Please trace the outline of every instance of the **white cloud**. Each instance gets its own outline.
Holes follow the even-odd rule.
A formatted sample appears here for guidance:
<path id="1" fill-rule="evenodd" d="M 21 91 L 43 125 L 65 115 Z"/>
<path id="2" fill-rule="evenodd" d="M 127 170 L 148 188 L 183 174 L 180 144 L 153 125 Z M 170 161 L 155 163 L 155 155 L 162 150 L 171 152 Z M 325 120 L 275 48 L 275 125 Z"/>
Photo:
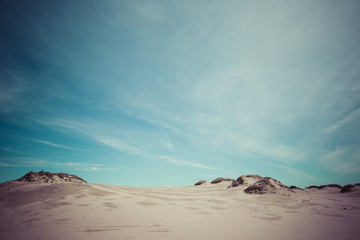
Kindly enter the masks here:
<path id="1" fill-rule="evenodd" d="M 116 149 L 124 153 L 131 154 L 143 157 L 144 157 L 149 154 L 148 153 L 136 147 L 130 145 L 119 139 L 103 136 L 99 136 L 94 139 L 101 143 Z"/>
<path id="2" fill-rule="evenodd" d="M 338 172 L 342 174 L 360 174 L 360 162 L 354 161 L 350 162 L 340 162 L 331 170 Z"/>
<path id="3" fill-rule="evenodd" d="M 48 165 L 48 160 L 39 158 L 31 157 L 2 157 L 4 158 L 0 158 L 0 161 L 4 166 L 8 164 L 10 165 L 14 165 L 17 167 L 44 167 Z"/>
<path id="4" fill-rule="evenodd" d="M 181 160 L 177 159 L 176 157 L 163 155 L 155 153 L 151 153 L 136 147 L 130 145 L 125 143 L 121 140 L 113 138 L 107 137 L 100 137 L 96 139 L 99 141 L 99 142 L 125 153 L 135 155 L 150 160 L 156 160 L 161 159 L 166 161 L 164 162 L 171 164 L 181 166 L 188 166 L 196 168 L 200 168 L 210 170 L 220 170 L 206 165 L 205 165 L 193 162 Z"/>
<path id="5" fill-rule="evenodd" d="M 347 147 L 337 147 L 334 151 L 328 152 L 324 154 L 323 155 L 321 161 L 322 159 L 322 165 L 326 168 L 333 172 L 336 172 L 342 174 L 349 174 L 360 173 L 360 150 Z"/>
<path id="6" fill-rule="evenodd" d="M 137 15 L 141 18 L 144 18 L 145 20 L 149 20 L 156 23 L 163 21 L 163 11 L 164 11 L 163 7 L 157 4 L 149 2 L 145 2 L 143 3 L 139 3 L 136 7 L 137 12 L 138 10 L 139 15 Z"/>
<path id="7" fill-rule="evenodd" d="M 217 170 L 217 169 L 212 167 L 201 164 L 196 163 L 187 161 L 180 160 L 174 157 L 170 156 L 158 155 L 153 155 L 156 157 L 162 159 L 171 164 L 182 166 L 189 166 L 197 168 L 201 168 L 211 170 Z"/>
<path id="8" fill-rule="evenodd" d="M 71 120 L 59 120 L 43 122 L 47 125 L 56 126 L 56 130 L 63 131 L 68 131 L 65 129 L 70 129 L 87 136 L 95 141 L 124 153 L 140 157 L 143 159 L 154 160 L 162 159 L 167 163 L 180 166 L 187 166 L 211 170 L 217 170 L 225 172 L 230 172 L 230 171 L 218 169 L 205 165 L 194 162 L 179 160 L 176 157 L 163 155 L 156 152 L 160 150 L 157 148 L 151 151 L 147 150 L 154 140 L 154 136 L 152 133 L 150 137 L 150 143 L 149 141 L 142 143 L 135 137 L 146 137 L 147 132 L 140 132 L 138 135 L 135 130 L 128 133 L 121 131 L 108 123 L 104 124 L 87 124 L 83 122 L 81 123 Z M 162 138 L 163 146 L 169 150 L 173 150 L 174 147 L 172 143 L 167 140 Z M 100 132 L 110 134 L 117 137 L 108 136 L 99 134 Z M 177 121 L 181 121 L 180 117 L 176 117 Z M 98 126 L 101 125 L 102 129 L 93 126 Z M 161 135 L 158 137 L 167 137 Z"/>
<path id="9" fill-rule="evenodd" d="M 5 158 L 0 158 L 0 166 L 5 167 L 53 167 L 55 166 L 68 167 L 72 169 L 83 171 L 116 171 L 117 169 L 115 168 L 106 166 L 102 164 L 98 164 L 82 162 L 58 162 L 47 159 L 44 159 L 32 157 L 3 157 Z"/>
<path id="10" fill-rule="evenodd" d="M 330 161 L 338 161 L 342 162 L 345 154 L 347 153 L 347 149 L 342 147 L 336 147 L 336 150 L 326 153 L 323 155 L 323 159 Z"/>
<path id="11" fill-rule="evenodd" d="M 0 147 L 1 150 L 13 153 L 22 154 L 23 154 L 25 153 L 21 151 L 17 151 L 19 150 L 12 148 L 14 147 L 2 147 L 1 149 Z"/>
<path id="12" fill-rule="evenodd" d="M 42 140 L 35 139 L 31 139 L 31 141 L 37 142 L 40 143 L 54 147 L 59 148 L 67 149 L 72 150 L 80 150 L 72 147 L 71 147 L 63 145 L 53 143 L 53 142 Z"/>
<path id="13" fill-rule="evenodd" d="M 294 177 L 298 178 L 302 178 L 302 177 L 306 178 L 307 181 L 312 181 L 314 180 L 314 176 L 311 175 L 301 171 L 295 169 L 284 165 L 276 165 L 279 167 L 285 169 L 288 173 Z"/>
<path id="14" fill-rule="evenodd" d="M 83 171 L 117 171 L 117 168 L 104 166 L 103 164 L 86 163 L 82 162 L 53 162 L 50 164 L 58 166 L 72 167 L 70 168 Z"/>
<path id="15" fill-rule="evenodd" d="M 325 128 L 325 132 L 330 134 L 334 132 L 338 129 L 347 124 L 360 117 L 360 109 L 357 109 L 351 112 L 342 119 L 337 122 L 326 129 Z"/>
<path id="16" fill-rule="evenodd" d="M 13 164 L 6 162 L 2 162 L 0 158 L 0 167 L 17 167 L 15 166 L 17 165 Z"/>
<path id="17" fill-rule="evenodd" d="M 22 76 L 22 73 L 16 73 L 8 69 L 3 68 L 5 67 L 0 67 L 0 112 L 5 113 L 9 113 L 13 111 L 17 111 L 18 109 L 23 108 L 27 104 L 23 96 L 32 89 L 32 85 Z M 22 110 L 28 110 L 28 107 Z"/>

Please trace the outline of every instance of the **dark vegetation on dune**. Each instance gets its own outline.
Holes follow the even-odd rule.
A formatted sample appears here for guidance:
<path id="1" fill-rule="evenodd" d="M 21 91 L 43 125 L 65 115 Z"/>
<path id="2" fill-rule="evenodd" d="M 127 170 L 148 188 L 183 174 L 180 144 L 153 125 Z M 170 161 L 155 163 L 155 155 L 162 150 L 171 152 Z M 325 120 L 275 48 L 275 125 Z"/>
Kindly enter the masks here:
<path id="1" fill-rule="evenodd" d="M 232 184 L 227 187 L 230 188 L 236 187 L 242 185 L 249 185 L 248 182 L 249 179 L 256 180 L 260 180 L 264 177 L 262 177 L 258 175 L 253 174 L 249 175 L 243 175 L 237 178 L 237 180 L 232 183 Z"/>
<path id="2" fill-rule="evenodd" d="M 211 184 L 215 184 L 225 181 L 229 181 L 233 182 L 234 180 L 235 179 L 225 178 L 219 177 L 221 178 L 214 179 L 211 183 Z"/>
<path id="3" fill-rule="evenodd" d="M 226 188 L 235 188 L 243 186 L 244 192 L 250 194 L 265 194 L 269 193 L 278 194 L 288 194 L 296 191 L 293 190 L 304 190 L 296 186 L 292 186 L 288 187 L 277 180 L 269 177 L 264 177 L 254 174 L 249 175 L 243 175 L 239 177 L 235 180 L 230 178 L 224 178 L 222 177 L 214 179 L 210 184 L 217 184 L 223 182 L 230 182 L 230 185 Z M 47 183 L 88 183 L 78 176 L 65 173 L 53 173 L 44 171 L 36 172 L 30 171 L 22 177 L 16 180 L 5 183 L 4 184 L 15 182 L 24 182 Z M 356 183 L 343 186 L 336 184 L 330 184 L 317 186 L 313 185 L 306 187 L 306 189 L 314 189 L 335 188 L 340 189 L 339 193 L 344 193 L 351 192 L 357 189 L 360 185 L 360 183 Z M 196 181 L 195 186 L 200 186 L 208 181 L 201 180 L 197 182 Z"/>
<path id="4" fill-rule="evenodd" d="M 344 193 L 353 191 L 356 185 L 355 185 L 350 184 L 346 185 L 343 187 L 341 189 L 340 193 Z"/>
<path id="5" fill-rule="evenodd" d="M 277 190 L 282 189 L 286 190 L 290 192 L 293 192 L 291 188 L 283 184 L 279 181 L 275 179 L 273 179 L 269 177 L 265 177 L 260 180 L 256 181 L 256 182 L 244 190 L 246 194 L 247 193 L 263 194 L 266 193 L 276 193 Z"/>
<path id="6" fill-rule="evenodd" d="M 202 180 L 198 181 L 196 184 L 195 182 L 195 186 L 198 186 L 203 184 L 207 182 L 205 180 Z"/>
<path id="7" fill-rule="evenodd" d="M 332 187 L 341 189 L 342 187 L 341 185 L 335 184 L 329 184 L 325 185 L 322 185 L 318 186 L 314 185 L 308 186 L 307 189 L 310 189 L 314 188 L 318 189 L 322 189 L 326 187 Z"/>
<path id="8" fill-rule="evenodd" d="M 284 194 L 288 194 L 295 191 L 293 190 L 304 190 L 296 186 L 291 186 L 289 187 L 283 184 L 279 181 L 275 179 L 268 177 L 264 177 L 257 175 L 251 174 L 253 175 L 243 175 L 234 180 L 230 178 L 217 178 L 212 181 L 211 180 L 211 184 L 216 184 L 225 181 L 231 182 L 227 188 L 235 188 L 241 186 L 246 187 L 243 192 L 250 194 L 278 194 L 276 193 Z M 336 184 L 330 184 L 317 186 L 313 185 L 306 187 L 306 189 L 322 189 L 327 187 L 340 189 L 339 193 L 344 193 L 354 191 L 356 186 L 360 186 L 360 182 L 355 184 L 350 184 L 343 186 Z M 206 182 L 204 179 L 194 184 L 198 186 Z"/>
<path id="9" fill-rule="evenodd" d="M 231 182 L 229 186 L 226 188 L 235 188 L 240 186 L 244 186 L 248 187 L 244 190 L 245 193 L 252 194 L 253 194 L 276 193 L 284 189 L 283 193 L 287 191 L 288 192 L 293 192 L 292 189 L 286 186 L 277 180 L 267 177 L 262 177 L 258 175 L 244 175 L 239 177 L 235 180 L 230 178 L 217 178 L 212 181 L 211 180 L 211 184 L 215 184 L 226 181 Z M 194 184 L 197 186 L 201 185 L 207 181 L 203 180 L 202 180 Z"/>
<path id="10" fill-rule="evenodd" d="M 61 179 L 62 182 L 80 182 L 87 183 L 86 181 L 79 177 L 78 176 L 65 173 L 56 173 L 46 172 L 42 170 L 43 171 L 37 172 L 30 171 L 22 177 L 14 181 L 21 182 L 37 182 L 39 181 L 47 183 L 51 183 L 55 182 L 55 178 L 56 176 Z"/>

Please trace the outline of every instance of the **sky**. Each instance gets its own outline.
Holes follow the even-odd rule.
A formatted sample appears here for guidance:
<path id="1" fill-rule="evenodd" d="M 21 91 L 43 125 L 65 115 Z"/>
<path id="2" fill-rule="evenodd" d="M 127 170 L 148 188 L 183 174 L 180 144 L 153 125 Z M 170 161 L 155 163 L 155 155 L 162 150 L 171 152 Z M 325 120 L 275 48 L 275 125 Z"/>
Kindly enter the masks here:
<path id="1" fill-rule="evenodd" d="M 200 0 L 164 1 L 76 0 L 66 1 L 44 0 L 0 0 L 0 182 L 16 179 L 31 171 L 64 172 L 77 175 L 91 183 L 133 186 L 189 186 L 202 179 L 210 181 L 218 177 L 236 177 L 246 174 L 256 174 L 273 177 L 288 185 L 307 186 L 333 183 L 344 184 L 360 182 L 360 14 L 360 1 L 306 0 L 222 1 Z"/>

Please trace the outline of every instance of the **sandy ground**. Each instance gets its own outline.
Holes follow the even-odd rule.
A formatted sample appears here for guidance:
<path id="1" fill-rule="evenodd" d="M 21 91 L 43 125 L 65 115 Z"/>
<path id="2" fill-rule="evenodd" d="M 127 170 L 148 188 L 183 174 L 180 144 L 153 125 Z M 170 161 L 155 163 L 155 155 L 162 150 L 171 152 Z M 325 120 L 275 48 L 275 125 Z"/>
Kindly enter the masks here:
<path id="1" fill-rule="evenodd" d="M 338 188 L 299 190 L 289 195 L 246 195 L 241 187 L 229 189 L 225 188 L 230 184 L 224 183 L 185 187 L 130 187 L 88 184 L 51 184 L 13 183 L 0 185 L 0 239 L 100 239 L 225 239 L 337 239 L 360 239 L 360 191 L 340 194 Z"/>

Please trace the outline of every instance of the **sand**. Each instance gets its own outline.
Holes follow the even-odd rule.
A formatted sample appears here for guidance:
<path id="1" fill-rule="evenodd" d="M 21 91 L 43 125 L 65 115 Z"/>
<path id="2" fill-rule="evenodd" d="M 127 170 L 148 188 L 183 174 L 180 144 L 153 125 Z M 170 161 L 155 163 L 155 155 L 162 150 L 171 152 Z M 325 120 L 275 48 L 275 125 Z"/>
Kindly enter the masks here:
<path id="1" fill-rule="evenodd" d="M 214 184 L 206 183 L 200 186 L 178 187 L 131 187 L 89 184 L 69 184 L 17 183 L 13 182 L 0 185 L 0 239 L 103 239 L 208 239 L 295 239 L 360 239 L 360 187 L 349 193 L 339 193 L 339 189 L 327 187 L 323 189 L 295 190 L 295 193 L 257 195 L 244 193 L 244 187 L 228 188 L 229 182 Z"/>

